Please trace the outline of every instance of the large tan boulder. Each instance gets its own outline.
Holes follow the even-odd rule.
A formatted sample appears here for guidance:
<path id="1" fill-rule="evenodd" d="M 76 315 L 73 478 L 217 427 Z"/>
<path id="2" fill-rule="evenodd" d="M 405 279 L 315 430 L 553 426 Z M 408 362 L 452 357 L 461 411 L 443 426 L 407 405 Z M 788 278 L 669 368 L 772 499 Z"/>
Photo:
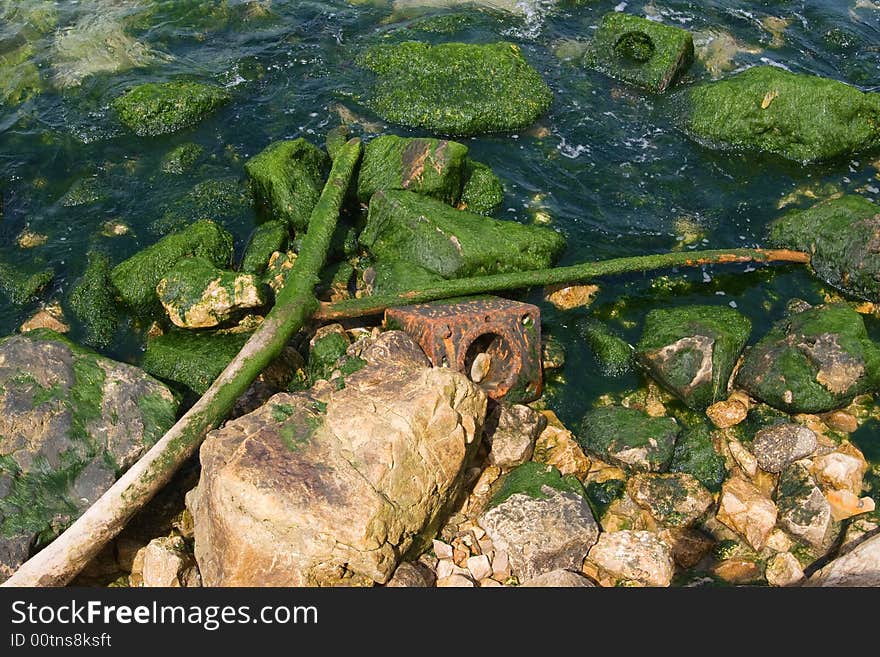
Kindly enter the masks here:
<path id="1" fill-rule="evenodd" d="M 205 586 L 283 586 L 368 585 L 387 582 L 406 553 L 434 536 L 442 516 L 462 490 L 465 474 L 478 446 L 486 411 L 486 396 L 463 375 L 447 369 L 430 369 L 418 349 L 400 349 L 401 333 L 388 332 L 379 339 L 388 343 L 361 353 L 370 365 L 346 378 L 342 389 L 275 395 L 265 405 L 209 434 L 201 449 L 202 474 L 199 485 L 188 498 L 195 524 L 195 553 Z"/>

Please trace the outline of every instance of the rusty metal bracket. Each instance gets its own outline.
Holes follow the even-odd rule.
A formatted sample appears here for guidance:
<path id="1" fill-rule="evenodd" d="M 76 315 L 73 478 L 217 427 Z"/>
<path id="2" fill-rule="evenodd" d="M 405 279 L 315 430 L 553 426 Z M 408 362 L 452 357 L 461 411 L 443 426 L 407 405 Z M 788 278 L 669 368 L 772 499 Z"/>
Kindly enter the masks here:
<path id="1" fill-rule="evenodd" d="M 388 309 L 385 315 L 385 327 L 405 331 L 417 341 L 435 367 L 449 367 L 465 373 L 492 398 L 515 403 L 534 401 L 541 396 L 543 384 L 541 358 L 541 326 L 540 309 L 533 305 L 495 297 L 485 297 L 458 302 L 424 304 Z"/>

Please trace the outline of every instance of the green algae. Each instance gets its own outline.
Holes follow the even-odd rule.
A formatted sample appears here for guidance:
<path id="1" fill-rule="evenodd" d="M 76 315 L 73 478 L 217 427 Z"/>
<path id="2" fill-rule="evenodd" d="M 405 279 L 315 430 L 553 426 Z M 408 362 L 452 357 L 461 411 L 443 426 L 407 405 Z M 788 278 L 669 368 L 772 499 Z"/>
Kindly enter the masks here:
<path id="1" fill-rule="evenodd" d="M 840 82 L 811 75 L 792 73 L 773 66 L 757 66 L 720 81 L 699 85 L 683 92 L 687 111 L 687 118 L 683 127 L 692 137 L 711 146 L 732 149 L 766 152 L 804 163 L 831 159 L 880 146 L 880 94 L 864 93 L 853 87 Z"/>
<path id="2" fill-rule="evenodd" d="M 545 499 L 548 495 L 542 490 L 545 486 L 563 493 L 570 493 L 585 498 L 586 493 L 580 481 L 574 475 L 562 476 L 559 470 L 553 466 L 538 463 L 533 461 L 529 461 L 516 467 L 505 476 L 488 504 L 488 508 L 492 508 L 501 504 L 509 498 L 517 494 L 523 494 L 536 499 Z"/>
<path id="3" fill-rule="evenodd" d="M 114 297 L 114 288 L 111 277 L 112 268 L 108 257 L 104 253 L 93 252 L 88 255 L 88 265 L 83 275 L 72 288 L 67 300 L 74 317 L 84 326 L 86 331 L 84 341 L 91 346 L 98 348 L 106 347 L 111 341 L 117 330 L 119 322 L 117 307 Z"/>
<path id="4" fill-rule="evenodd" d="M 133 132 L 139 136 L 155 136 L 174 132 L 195 125 L 218 108 L 231 100 L 231 95 L 223 88 L 202 83 L 185 81 L 174 81 L 165 83 L 147 83 L 136 86 L 113 101 L 111 105 L 123 123 Z"/>
<path id="5" fill-rule="evenodd" d="M 583 328 L 583 334 L 601 368 L 603 375 L 614 377 L 621 376 L 632 370 L 633 354 L 633 349 L 630 344 L 614 333 L 605 323 L 598 320 L 591 320 L 584 323 Z"/>
<path id="6" fill-rule="evenodd" d="M 173 149 L 163 157 L 160 166 L 161 171 L 168 174 L 181 175 L 190 170 L 203 154 L 204 148 L 197 144 L 188 142 L 179 145 Z"/>
<path id="7" fill-rule="evenodd" d="M 410 262 L 399 260 L 391 260 L 381 259 L 374 262 L 372 266 L 375 273 L 375 277 L 372 287 L 373 294 L 378 295 L 396 294 L 405 292 L 412 289 L 426 288 L 445 279 L 441 276 L 424 268 Z"/>
<path id="8" fill-rule="evenodd" d="M 504 198 L 504 187 L 502 182 L 489 166 L 468 158 L 465 163 L 465 168 L 463 174 L 463 181 L 460 199 L 461 208 L 477 214 L 492 214 L 502 205 Z"/>
<path id="9" fill-rule="evenodd" d="M 205 180 L 193 186 L 187 193 L 170 203 L 162 216 L 150 225 L 151 232 L 163 235 L 180 230 L 197 220 L 208 219 L 221 223 L 248 216 L 252 213 L 252 198 L 248 188 L 236 177 Z"/>
<path id="10" fill-rule="evenodd" d="M 669 468 L 670 472 L 684 473 L 691 474 L 707 489 L 712 492 L 719 492 L 727 474 L 724 458 L 716 451 L 712 438 L 712 431 L 703 423 L 697 426 L 685 428 L 677 440 Z"/>
<path id="11" fill-rule="evenodd" d="M 175 422 L 177 418 L 177 403 L 168 399 L 160 393 L 151 393 L 138 398 L 137 403 L 141 415 L 144 428 L 141 441 L 145 446 L 153 446 Z"/>
<path id="12" fill-rule="evenodd" d="M 35 53 L 33 44 L 25 43 L 10 51 L 0 54 L 0 101 L 11 106 L 19 105 L 42 92 L 43 84 L 39 70 L 33 59 Z"/>
<path id="13" fill-rule="evenodd" d="M 305 139 L 275 142 L 245 163 L 245 169 L 248 174 L 255 203 L 259 214 L 266 219 L 286 221 L 293 230 L 304 231 L 308 225 L 310 215 L 317 202 L 329 171 L 331 162 L 328 155 Z"/>
<path id="14" fill-rule="evenodd" d="M 460 43 L 429 44 L 415 41 L 378 45 L 367 50 L 358 57 L 357 64 L 378 74 L 372 93 L 366 102 L 377 114 L 392 122 L 414 128 L 420 128 L 442 135 L 468 135 L 510 131 L 526 127 L 535 121 L 550 105 L 552 94 L 540 75 L 526 60 L 518 46 L 507 42 L 479 45 Z"/>
<path id="15" fill-rule="evenodd" d="M 340 125 L 327 132 L 325 139 L 325 149 L 332 160 L 336 155 L 350 138 L 350 132 L 348 126 L 344 125 Z"/>
<path id="16" fill-rule="evenodd" d="M 322 379 L 327 379 L 336 367 L 338 361 L 345 356 L 349 345 L 348 339 L 342 333 L 332 332 L 315 341 L 309 353 L 308 366 L 309 376 L 312 382 Z"/>
<path id="17" fill-rule="evenodd" d="M 81 178 L 74 182 L 65 194 L 60 200 L 60 204 L 65 207 L 78 207 L 92 204 L 108 199 L 109 193 L 106 184 L 98 177 L 93 175 Z"/>
<path id="18" fill-rule="evenodd" d="M 672 417 L 651 417 L 641 411 L 620 406 L 607 406 L 594 409 L 586 414 L 582 422 L 582 429 L 577 438 L 579 445 L 603 459 L 622 467 L 640 471 L 665 471 L 671 460 L 679 427 Z"/>
<path id="19" fill-rule="evenodd" d="M 21 269 L 0 261 L 0 290 L 14 305 L 23 305 L 35 300 L 40 293 L 54 280 L 54 270 L 48 268 L 34 272 L 23 272 Z"/>
<path id="20" fill-rule="evenodd" d="M 268 221 L 257 227 L 250 239 L 243 255 L 239 269 L 243 272 L 258 275 L 262 274 L 266 269 L 272 254 L 277 251 L 282 253 L 286 249 L 289 236 L 288 226 L 283 222 L 279 221 Z"/>

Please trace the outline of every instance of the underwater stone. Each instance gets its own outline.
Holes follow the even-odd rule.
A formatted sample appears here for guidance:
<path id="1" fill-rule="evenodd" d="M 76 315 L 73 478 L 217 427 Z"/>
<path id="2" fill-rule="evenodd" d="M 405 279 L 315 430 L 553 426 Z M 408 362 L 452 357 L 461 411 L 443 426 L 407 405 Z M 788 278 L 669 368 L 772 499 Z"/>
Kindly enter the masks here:
<path id="1" fill-rule="evenodd" d="M 366 204 L 377 190 L 406 190 L 435 198 L 451 205 L 456 204 L 461 196 L 463 171 L 468 149 L 465 145 L 452 141 L 424 138 L 406 138 L 393 135 L 387 135 L 371 140 L 365 147 L 358 178 L 358 199 Z"/>
<path id="2" fill-rule="evenodd" d="M 863 92 L 844 83 L 811 75 L 791 73 L 774 66 L 760 66 L 751 68 L 724 80 L 699 85 L 682 92 L 688 116 L 683 127 L 694 139 L 713 147 L 767 152 L 804 163 L 829 159 L 872 148 L 880 144 L 880 94 Z"/>
<path id="3" fill-rule="evenodd" d="M 21 268 L 0 261 L 0 290 L 14 305 L 23 305 L 35 299 L 39 293 L 45 289 L 52 281 L 54 277 L 54 270 L 48 268 L 31 273 L 21 271 Z"/>
<path id="4" fill-rule="evenodd" d="M 377 73 L 377 81 L 367 103 L 379 115 L 392 122 L 445 135 L 472 135 L 521 129 L 533 123 L 550 105 L 552 93 L 537 71 L 527 62 L 518 46 L 505 42 L 483 45 L 456 43 L 431 44 L 409 41 L 403 43 L 377 45 L 361 54 L 357 61 L 360 66 Z"/>
<path id="5" fill-rule="evenodd" d="M 584 60 L 586 65 L 612 77 L 657 93 L 663 93 L 693 62 L 694 48 L 692 35 L 684 29 L 665 25 L 640 17 L 618 12 L 605 15 L 589 47 Z"/>
<path id="6" fill-rule="evenodd" d="M 328 155 L 304 139 L 300 138 L 295 140 L 275 142 L 245 163 L 245 169 L 249 177 L 255 203 L 260 214 L 268 219 L 283 220 L 295 230 L 302 231 L 307 227 L 310 215 L 321 193 L 331 162 Z"/>
<path id="7" fill-rule="evenodd" d="M 219 223 L 251 218 L 252 210 L 252 200 L 249 189 L 237 177 L 210 179 L 197 183 L 185 194 L 169 204 L 163 216 L 150 224 L 150 231 L 163 235 L 182 229 L 194 222 L 202 219 L 209 218 Z"/>
<path id="8" fill-rule="evenodd" d="M 601 368 L 603 375 L 614 377 L 621 376 L 632 369 L 633 351 L 631 345 L 617 335 L 603 322 L 596 320 L 591 320 L 584 324 L 583 333 L 586 340 L 593 352 Z"/>
<path id="9" fill-rule="evenodd" d="M 672 458 L 676 439 L 680 429 L 675 419 L 667 417 L 651 417 L 639 410 L 616 406 L 608 406 L 595 409 L 587 413 L 583 420 L 578 442 L 586 449 L 594 453 L 604 460 L 624 468 L 640 471 L 661 472 L 666 470 Z"/>
<path id="10" fill-rule="evenodd" d="M 174 265 L 183 258 L 196 256 L 205 258 L 217 267 L 226 267 L 230 261 L 233 247 L 232 237 L 228 232 L 211 221 L 203 220 L 194 223 L 183 230 L 165 237 L 116 266 L 111 273 L 112 280 L 121 297 L 131 308 L 141 311 L 149 311 L 156 305 L 156 285 Z"/>
<path id="11" fill-rule="evenodd" d="M 86 331 L 85 343 L 98 348 L 105 347 L 109 344 L 118 327 L 118 319 L 114 288 L 111 277 L 112 266 L 106 254 L 93 252 L 89 254 L 87 267 L 83 275 L 72 288 L 68 301 L 73 314 L 84 326 Z"/>
<path id="12" fill-rule="evenodd" d="M 24 102 L 37 95 L 42 91 L 43 85 L 38 67 L 33 58 L 35 54 L 33 44 L 26 43 L 0 55 L 0 101 L 10 106 L 14 106 Z"/>
<path id="13" fill-rule="evenodd" d="M 237 354 L 251 335 L 244 333 L 223 333 L 176 331 L 172 331 L 148 340 L 142 366 L 145 371 L 158 378 L 180 384 L 197 396 L 201 396 Z"/>
<path id="14" fill-rule="evenodd" d="M 441 202 L 406 191 L 380 192 L 373 195 L 366 226 L 360 237 L 360 243 L 379 259 L 406 260 L 445 278 L 480 275 L 547 268 L 553 264 L 565 247 L 565 238 L 551 229 L 498 220 L 455 209 Z"/>
<path id="15" fill-rule="evenodd" d="M 736 379 L 737 384 L 754 397 L 773 407 L 792 413 L 820 413 L 845 406 L 857 395 L 872 391 L 880 384 L 880 351 L 868 336 L 862 317 L 847 305 L 841 303 L 814 307 L 795 314 L 777 323 L 768 334 L 747 352 Z"/>
<path id="16" fill-rule="evenodd" d="M 636 358 L 654 379 L 695 410 L 702 410 L 724 396 L 734 367 L 751 331 L 751 322 L 738 312 L 728 307 L 714 306 L 687 306 L 678 308 L 653 310 L 647 315 L 642 336 L 636 351 Z"/>
<path id="17" fill-rule="evenodd" d="M 465 169 L 463 173 L 463 183 L 460 200 L 461 208 L 478 214 L 490 214 L 494 212 L 502 205 L 504 197 L 504 188 L 502 182 L 489 166 L 468 158 L 465 163 Z"/>
<path id="18" fill-rule="evenodd" d="M 179 260 L 157 284 L 156 292 L 171 321 L 177 326 L 184 328 L 209 328 L 217 326 L 231 318 L 235 313 L 245 309 L 260 307 L 266 303 L 262 285 L 254 275 L 221 270 L 204 258 L 193 257 Z"/>
<path id="19" fill-rule="evenodd" d="M 253 274 L 262 274 L 266 269 L 273 253 L 284 251 L 287 245 L 289 234 L 287 226 L 283 221 L 269 221 L 258 226 L 251 237 L 243 255 L 240 267 L 241 272 Z"/>
<path id="20" fill-rule="evenodd" d="M 174 132 L 196 124 L 232 98 L 224 88 L 196 82 L 174 81 L 165 83 L 148 83 L 136 86 L 112 102 L 112 106 L 123 123 L 138 136 L 155 136 Z"/>
<path id="21" fill-rule="evenodd" d="M 179 175 L 190 169 L 201 156 L 204 151 L 203 147 L 194 143 L 188 142 L 178 146 L 165 155 L 161 163 L 161 170 L 165 173 Z"/>
<path id="22" fill-rule="evenodd" d="M 846 195 L 820 202 L 805 210 L 796 210 L 786 214 L 770 225 L 770 240 L 777 246 L 805 251 L 811 253 L 811 267 L 824 281 L 849 294 L 876 302 L 880 301 L 880 207 L 862 196 L 854 195 Z"/>

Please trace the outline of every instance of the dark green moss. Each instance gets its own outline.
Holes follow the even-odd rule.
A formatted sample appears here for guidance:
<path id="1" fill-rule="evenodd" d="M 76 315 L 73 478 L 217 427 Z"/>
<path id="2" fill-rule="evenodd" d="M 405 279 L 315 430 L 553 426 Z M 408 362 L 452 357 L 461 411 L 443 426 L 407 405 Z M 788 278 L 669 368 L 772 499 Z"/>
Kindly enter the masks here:
<path id="1" fill-rule="evenodd" d="M 220 224 L 248 217 L 252 214 L 252 199 L 248 189 L 238 178 L 223 178 L 203 181 L 197 184 L 183 196 L 170 203 L 161 218 L 151 223 L 150 231 L 162 235 L 181 230 L 193 222 L 203 219 L 211 219 Z"/>
<path id="2" fill-rule="evenodd" d="M 86 205 L 90 205 L 106 199 L 109 195 L 109 191 L 106 187 L 104 182 L 95 176 L 89 176 L 80 179 L 74 182 L 59 202 L 65 207 L 78 207 Z"/>
<path id="3" fill-rule="evenodd" d="M 696 305 L 674 308 L 653 310 L 646 315 L 644 330 L 636 351 L 636 358 L 658 382 L 693 409 L 703 409 L 721 398 L 726 392 L 728 382 L 738 358 L 751 332 L 751 321 L 729 307 Z M 710 362 L 712 367 L 707 371 L 706 365 Z"/>
<path id="4" fill-rule="evenodd" d="M 170 174 L 180 175 L 188 171 L 198 160 L 204 151 L 203 147 L 195 143 L 187 142 L 176 147 L 165 156 L 162 161 L 160 167 L 162 172 Z"/>
<path id="5" fill-rule="evenodd" d="M 360 243 L 379 259 L 408 261 L 445 278 L 482 275 L 545 268 L 553 264 L 565 247 L 565 240 L 559 233 L 547 228 L 525 225 L 510 221 L 501 221 L 454 209 L 441 202 L 406 191 L 378 192 L 372 197 L 367 224 L 360 236 Z"/>
<path id="6" fill-rule="evenodd" d="M 811 256 L 811 266 L 818 276 L 828 283 L 849 294 L 874 301 L 880 301 L 880 207 L 863 197 L 855 195 L 846 195 L 821 202 L 805 210 L 795 210 L 776 220 L 770 227 L 770 240 L 774 245 L 809 252 Z"/>
<path id="7" fill-rule="evenodd" d="M 331 164 L 329 156 L 321 150 L 304 139 L 275 142 L 246 162 L 245 169 L 249 177 L 254 198 L 259 213 L 265 218 L 286 221 L 293 230 L 302 231 L 307 227 L 310 215 L 320 195 Z"/>
<path id="8" fill-rule="evenodd" d="M 724 80 L 699 85 L 683 92 L 687 109 L 686 131 L 696 139 L 712 146 L 772 153 L 795 161 L 808 162 L 833 158 L 872 148 L 880 144 L 880 94 L 864 93 L 853 87 L 837 81 L 809 75 L 792 73 L 773 66 L 758 66 Z"/>
<path id="9" fill-rule="evenodd" d="M 462 209 L 479 214 L 492 214 L 502 205 L 504 197 L 504 188 L 502 183 L 489 166 L 467 158 L 463 176 L 464 180 L 460 199 Z"/>
<path id="10" fill-rule="evenodd" d="M 153 446 L 175 422 L 177 418 L 177 403 L 158 393 L 152 393 L 138 398 L 137 404 L 140 411 L 144 427 L 142 441 L 145 446 Z"/>
<path id="11" fill-rule="evenodd" d="M 538 72 L 528 64 L 518 46 L 505 42 L 483 45 L 448 43 L 434 45 L 413 41 L 378 45 L 364 52 L 357 61 L 360 66 L 376 73 L 378 78 L 366 103 L 377 113 L 392 122 L 445 135 L 471 135 L 520 129 L 532 124 L 550 105 L 552 94 Z"/>
<path id="12" fill-rule="evenodd" d="M 596 517 L 601 518 L 605 513 L 612 502 L 621 497 L 626 487 L 626 480 L 612 479 L 600 483 L 594 482 L 587 484 L 586 489 L 587 498 Z"/>
<path id="13" fill-rule="evenodd" d="M 639 471 L 665 471 L 672 457 L 676 439 L 680 428 L 672 417 L 651 417 L 641 411 L 620 406 L 608 406 L 595 409 L 587 413 L 582 422 L 582 429 L 577 438 L 581 446 L 605 460 L 625 468 L 629 468 Z"/>
<path id="14" fill-rule="evenodd" d="M 68 304 L 74 316 L 85 328 L 85 342 L 93 347 L 102 348 L 109 344 L 117 330 L 119 321 L 111 276 L 112 268 L 108 257 L 103 253 L 91 252 L 88 257 L 88 265 L 83 275 L 73 287 L 68 298 Z"/>
<path id="15" fill-rule="evenodd" d="M 326 335 L 316 341 L 309 352 L 308 366 L 310 378 L 313 382 L 322 379 L 327 379 L 336 367 L 339 360 L 345 356 L 349 345 L 347 338 L 340 333 L 334 332 Z"/>
<path id="16" fill-rule="evenodd" d="M 222 334 L 184 331 L 173 331 L 148 340 L 142 365 L 143 369 L 155 377 L 180 384 L 197 396 L 201 396 L 237 354 L 249 337 L 249 334 Z"/>
<path id="17" fill-rule="evenodd" d="M 712 492 L 719 492 L 727 474 L 724 458 L 716 450 L 713 443 L 711 431 L 708 426 L 698 425 L 684 430 L 676 442 L 671 463 L 669 468 L 670 472 L 678 472 L 691 474 L 706 488 Z"/>
<path id="18" fill-rule="evenodd" d="M 633 349 L 627 342 L 612 332 L 610 328 L 603 322 L 596 320 L 590 320 L 583 325 L 583 333 L 599 364 L 604 375 L 614 377 L 623 375 L 632 370 Z"/>
<path id="19" fill-rule="evenodd" d="M 558 469 L 552 466 L 529 461 L 511 470 L 503 479 L 499 487 L 490 500 L 488 507 L 491 508 L 499 505 L 512 496 L 518 494 L 523 494 L 536 499 L 544 499 L 548 496 L 542 489 L 546 486 L 561 492 L 572 493 L 581 497 L 586 497 L 586 493 L 580 481 L 572 475 L 562 476 Z"/>
<path id="20" fill-rule="evenodd" d="M 54 277 L 54 271 L 50 268 L 34 272 L 28 272 L 22 271 L 18 268 L 6 263 L 0 262 L 0 290 L 13 304 L 23 305 L 32 301 L 51 283 Z"/>
<path id="21" fill-rule="evenodd" d="M 452 141 L 423 138 L 406 138 L 393 135 L 385 135 L 372 140 L 365 147 L 358 178 L 358 199 L 366 204 L 377 190 L 407 190 L 431 197 L 452 205 L 458 203 L 462 190 L 462 178 L 468 149 L 465 145 Z"/>
<path id="22" fill-rule="evenodd" d="M 165 83 L 146 83 L 135 87 L 113 101 L 112 106 L 123 123 L 138 136 L 154 136 L 173 132 L 196 124 L 209 114 L 231 100 L 230 94 L 223 88 L 196 82 L 176 81 Z"/>
<path id="23" fill-rule="evenodd" d="M 640 17 L 620 12 L 614 12 L 605 15 L 588 49 L 585 59 L 585 64 L 617 79 L 659 93 L 664 91 L 692 64 L 694 53 L 693 39 L 690 33 L 683 29 L 666 25 Z"/>
<path id="24" fill-rule="evenodd" d="M 395 260 L 384 260 L 378 260 L 372 265 L 375 275 L 373 286 L 373 294 L 378 295 L 397 294 L 413 289 L 425 288 L 446 279 L 436 274 L 410 262 Z"/>
<path id="25" fill-rule="evenodd" d="M 111 273 L 111 278 L 123 301 L 133 309 L 146 312 L 154 308 L 157 304 L 156 285 L 177 262 L 186 257 L 202 257 L 221 268 L 228 265 L 232 254 L 232 238 L 229 233 L 211 221 L 203 220 L 194 223 L 179 232 L 169 235 L 116 266 Z"/>
<path id="26" fill-rule="evenodd" d="M 269 221 L 259 226 L 252 235 L 241 260 L 240 271 L 258 275 L 265 271 L 272 253 L 277 251 L 282 252 L 286 250 L 289 236 L 287 225 L 280 221 Z"/>
<path id="27" fill-rule="evenodd" d="M 336 154 L 345 144 L 350 139 L 350 132 L 348 126 L 341 125 L 328 131 L 325 140 L 325 149 L 331 159 L 334 159 Z"/>

